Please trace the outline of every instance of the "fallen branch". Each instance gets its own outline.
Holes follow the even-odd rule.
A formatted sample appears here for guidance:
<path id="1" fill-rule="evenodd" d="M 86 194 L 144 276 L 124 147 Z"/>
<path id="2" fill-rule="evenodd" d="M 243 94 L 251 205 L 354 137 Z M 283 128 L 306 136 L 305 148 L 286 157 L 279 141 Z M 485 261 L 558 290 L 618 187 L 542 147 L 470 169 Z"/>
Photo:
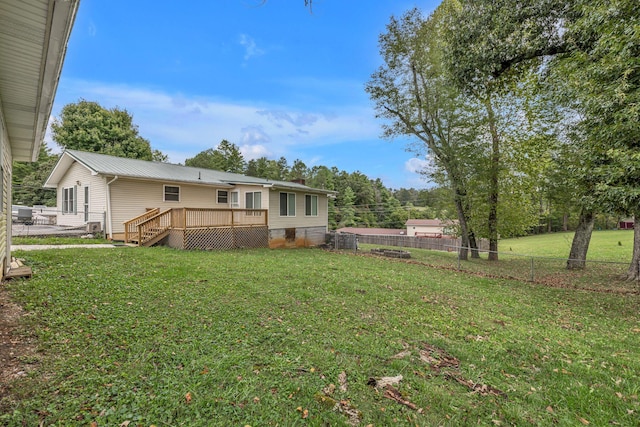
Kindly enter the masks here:
<path id="1" fill-rule="evenodd" d="M 496 388 L 489 385 L 485 384 L 474 383 L 473 381 L 464 379 L 460 374 L 454 373 L 445 373 L 445 377 L 453 379 L 457 382 L 465 386 L 474 392 L 484 396 L 491 395 L 503 397 L 507 397 L 506 393 Z"/>
<path id="2" fill-rule="evenodd" d="M 390 385 L 386 385 L 385 390 L 383 396 L 389 399 L 393 400 L 414 410 L 418 410 L 418 406 L 408 400 L 404 399 L 400 392 L 397 389 Z"/>

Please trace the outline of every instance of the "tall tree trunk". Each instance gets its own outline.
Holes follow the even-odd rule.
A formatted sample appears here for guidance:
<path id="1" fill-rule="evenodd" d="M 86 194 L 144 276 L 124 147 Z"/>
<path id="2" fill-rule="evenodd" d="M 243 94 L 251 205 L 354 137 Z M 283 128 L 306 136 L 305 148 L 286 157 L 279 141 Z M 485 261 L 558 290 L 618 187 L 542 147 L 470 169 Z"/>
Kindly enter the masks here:
<path id="1" fill-rule="evenodd" d="M 468 260 L 469 237 L 469 233 L 465 209 L 464 208 L 464 200 L 466 196 L 458 187 L 454 187 L 454 200 L 455 204 L 460 228 L 461 238 L 461 244 L 459 250 L 459 259 L 464 260 Z"/>
<path id="2" fill-rule="evenodd" d="M 565 212 L 563 215 L 563 224 L 562 228 L 564 232 L 568 231 L 568 214 Z"/>
<path id="3" fill-rule="evenodd" d="M 491 158 L 489 170 L 489 192 L 488 196 L 489 206 L 488 222 L 489 242 L 489 252 L 488 259 L 491 261 L 498 261 L 498 217 L 499 187 L 500 151 L 499 137 L 497 129 L 496 120 L 490 97 L 485 102 L 488 118 L 488 123 L 490 131 L 492 144 L 491 149 Z"/>
<path id="4" fill-rule="evenodd" d="M 471 259 L 479 259 L 480 257 L 477 240 L 474 233 L 472 229 L 468 229 L 468 246 L 471 250 Z M 464 208 L 464 212 L 467 213 L 471 211 L 469 200 L 465 198 Z"/>
<path id="5" fill-rule="evenodd" d="M 594 212 L 590 210 L 582 209 L 580 213 L 579 222 L 573 239 L 568 261 L 567 262 L 567 269 L 584 269 L 586 264 L 586 258 L 592 233 L 594 225 L 595 217 Z"/>
<path id="6" fill-rule="evenodd" d="M 640 279 L 640 210 L 634 213 L 634 229 L 633 252 L 632 258 L 627 274 L 627 280 L 636 280 Z"/>
<path id="7" fill-rule="evenodd" d="M 470 231 L 469 234 L 469 246 L 471 249 L 471 258 L 474 259 L 479 259 L 480 257 L 477 241 L 475 235 L 474 231 Z"/>

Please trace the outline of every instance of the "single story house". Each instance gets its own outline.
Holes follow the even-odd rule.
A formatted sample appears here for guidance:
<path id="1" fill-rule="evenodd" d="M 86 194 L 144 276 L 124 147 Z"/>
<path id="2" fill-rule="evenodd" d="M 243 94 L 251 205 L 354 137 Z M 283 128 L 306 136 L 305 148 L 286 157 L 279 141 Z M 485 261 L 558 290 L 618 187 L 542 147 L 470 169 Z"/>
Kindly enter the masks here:
<path id="1" fill-rule="evenodd" d="M 67 45 L 78 7 L 79 0 L 0 0 L 0 195 L 0 260 L 3 278 L 9 273 L 12 203 L 11 199 L 12 161 L 32 162 L 37 159 L 49 119 L 66 51 Z"/>
<path id="2" fill-rule="evenodd" d="M 206 249 L 257 246 L 309 246 L 323 243 L 328 226 L 328 198 L 333 196 L 335 192 L 308 187 L 301 182 L 275 181 L 238 174 L 166 163 L 116 157 L 92 152 L 65 150 L 43 186 L 57 189 L 57 225 L 100 227 L 108 238 L 149 245 L 162 241 L 172 247 Z"/>
<path id="3" fill-rule="evenodd" d="M 454 235 L 454 228 L 457 223 L 456 221 L 435 219 L 409 219 L 406 223 L 406 236 L 425 237 L 438 238 L 452 236 Z"/>

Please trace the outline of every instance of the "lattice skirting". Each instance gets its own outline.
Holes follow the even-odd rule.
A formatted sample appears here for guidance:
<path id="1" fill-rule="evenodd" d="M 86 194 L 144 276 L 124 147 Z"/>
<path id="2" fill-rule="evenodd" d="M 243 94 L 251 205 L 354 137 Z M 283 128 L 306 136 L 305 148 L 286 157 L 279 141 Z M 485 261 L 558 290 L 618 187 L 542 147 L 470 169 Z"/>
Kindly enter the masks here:
<path id="1" fill-rule="evenodd" d="M 269 235 L 267 226 L 261 227 L 227 227 L 205 228 L 179 229 L 172 229 L 167 240 L 167 245 L 173 248 L 192 250 L 197 249 L 201 250 L 247 248 L 269 247 Z"/>

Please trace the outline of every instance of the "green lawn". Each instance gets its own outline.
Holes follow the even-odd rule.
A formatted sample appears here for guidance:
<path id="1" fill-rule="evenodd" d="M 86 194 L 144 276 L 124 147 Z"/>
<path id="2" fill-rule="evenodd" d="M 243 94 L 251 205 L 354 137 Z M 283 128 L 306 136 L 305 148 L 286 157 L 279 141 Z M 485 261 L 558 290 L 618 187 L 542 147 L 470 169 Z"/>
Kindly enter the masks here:
<path id="1" fill-rule="evenodd" d="M 632 253 L 633 232 L 626 230 L 618 231 L 593 231 L 586 268 L 582 270 L 567 271 L 566 263 L 574 233 L 557 233 L 531 236 L 512 239 L 504 239 L 499 242 L 499 262 L 487 261 L 487 253 L 481 253 L 481 258 L 458 262 L 458 253 L 454 250 L 449 252 L 387 246 L 388 249 L 403 249 L 409 252 L 413 261 L 436 267 L 489 276 L 529 281 L 550 285 L 611 292 L 636 293 L 640 292 L 640 283 L 627 281 L 624 277 L 628 269 Z M 365 253 L 380 245 L 361 244 L 360 249 Z"/>
<path id="2" fill-rule="evenodd" d="M 99 244 L 112 243 L 108 240 L 103 238 L 94 238 L 90 239 L 77 237 L 69 237 L 63 236 L 59 237 L 53 236 L 42 236 L 20 237 L 14 236 L 11 240 L 13 245 L 54 245 L 77 244 Z"/>
<path id="3" fill-rule="evenodd" d="M 563 258 L 567 258 L 569 254 L 574 232 L 563 232 L 529 236 L 520 238 L 504 239 L 499 242 L 500 252 L 510 252 L 528 255 Z M 594 231 L 590 243 L 588 259 L 592 260 L 626 262 L 630 262 L 633 248 L 633 230 L 609 230 L 607 231 Z"/>
<path id="4" fill-rule="evenodd" d="M 159 248 L 109 249 L 17 252 L 35 270 L 33 279 L 4 284 L 27 312 L 20 331 L 35 338 L 39 352 L 28 358 L 28 376 L 9 385 L 9 394 L 2 396 L 0 421 L 3 425 L 116 426 L 220 426 L 371 425 L 444 426 L 487 425 L 637 425 L 640 411 L 640 297 L 560 289 L 507 280 L 483 278 L 384 259 L 327 252 L 318 249 L 191 252 Z M 396 387 L 396 401 L 386 397 L 394 392 L 369 386 L 370 378 L 403 375 Z"/>

